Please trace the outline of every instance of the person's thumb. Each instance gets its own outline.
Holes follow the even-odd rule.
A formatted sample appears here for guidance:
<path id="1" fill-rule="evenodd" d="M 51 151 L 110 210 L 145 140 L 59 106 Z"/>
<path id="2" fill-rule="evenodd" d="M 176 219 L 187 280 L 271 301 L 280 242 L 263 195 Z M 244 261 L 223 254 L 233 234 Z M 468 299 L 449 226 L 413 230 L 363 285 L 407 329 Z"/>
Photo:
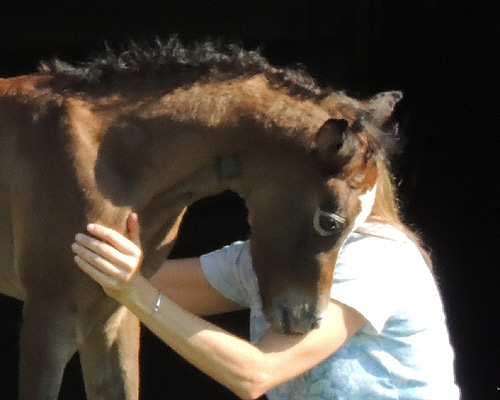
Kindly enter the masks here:
<path id="1" fill-rule="evenodd" d="M 127 230 L 127 238 L 139 247 L 140 247 L 140 228 L 137 215 L 138 214 L 131 212 L 127 218 L 126 224 Z"/>

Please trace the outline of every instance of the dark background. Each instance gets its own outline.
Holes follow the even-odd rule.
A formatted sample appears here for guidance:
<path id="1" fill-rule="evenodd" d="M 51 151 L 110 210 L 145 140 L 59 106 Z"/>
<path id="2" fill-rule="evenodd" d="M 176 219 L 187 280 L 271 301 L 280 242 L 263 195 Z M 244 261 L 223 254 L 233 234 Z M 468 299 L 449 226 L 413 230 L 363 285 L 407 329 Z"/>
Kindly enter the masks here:
<path id="1" fill-rule="evenodd" d="M 500 399 L 499 334 L 494 328 L 499 326 L 499 292 L 496 208 L 493 195 L 498 182 L 497 152 L 498 118 L 498 63 L 498 7 L 496 1 L 463 4 L 434 0 L 384 2 L 367 0 L 205 1 L 122 2 L 118 1 L 12 1 L 3 2 L 0 11 L 0 77 L 35 72 L 39 60 L 58 56 L 69 61 L 82 61 L 102 50 L 104 41 L 115 47 L 131 38 L 141 40 L 178 33 L 183 41 L 211 37 L 237 41 L 249 48 L 262 47 L 264 55 L 275 64 L 290 66 L 300 63 L 323 84 L 346 90 L 351 95 L 365 97 L 384 90 L 402 89 L 406 97 L 397 110 L 404 153 L 395 163 L 406 220 L 421 232 L 432 251 L 447 313 L 451 339 L 456 351 L 456 375 L 465 400 Z M 235 398 L 229 392 L 186 364 L 144 329 L 142 353 L 142 399 Z M 198 254 L 246 234 L 244 206 L 235 196 L 226 195 L 199 203 L 190 211 L 176 252 L 178 256 Z M 1 296 L 0 301 L 0 399 L 15 399 L 17 390 L 17 359 L 21 306 L 20 302 Z M 68 368 L 60 399 L 84 399 L 76 357 Z M 223 316 L 215 321 L 242 335 L 246 331 L 245 313 L 229 318 Z"/>

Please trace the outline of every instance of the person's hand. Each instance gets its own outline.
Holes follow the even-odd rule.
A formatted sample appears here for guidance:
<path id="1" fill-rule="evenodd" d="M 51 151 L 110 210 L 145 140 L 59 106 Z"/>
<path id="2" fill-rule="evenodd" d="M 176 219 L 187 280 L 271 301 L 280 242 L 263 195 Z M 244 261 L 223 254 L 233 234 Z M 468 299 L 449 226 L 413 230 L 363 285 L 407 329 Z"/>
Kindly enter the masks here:
<path id="1" fill-rule="evenodd" d="M 76 235 L 72 248 L 75 255 L 75 260 L 79 267 L 98 283 L 100 284 L 108 295 L 117 299 L 128 294 L 133 290 L 134 280 L 142 260 L 142 253 L 139 240 L 139 228 L 138 219 L 136 213 L 131 213 L 127 220 L 128 238 L 109 228 L 96 224 L 90 224 L 86 227 L 90 235 L 80 233 Z"/>

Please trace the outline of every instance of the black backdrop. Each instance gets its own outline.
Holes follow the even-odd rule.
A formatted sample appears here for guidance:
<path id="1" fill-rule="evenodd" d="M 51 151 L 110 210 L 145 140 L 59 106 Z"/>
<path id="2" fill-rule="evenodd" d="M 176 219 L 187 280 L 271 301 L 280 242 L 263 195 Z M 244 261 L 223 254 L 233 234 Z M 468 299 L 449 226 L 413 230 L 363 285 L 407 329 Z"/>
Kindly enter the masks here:
<path id="1" fill-rule="evenodd" d="M 150 39 L 178 33 L 184 41 L 209 37 L 236 40 L 251 48 L 261 46 L 265 55 L 277 65 L 303 64 L 322 84 L 329 84 L 357 96 L 368 96 L 382 90 L 402 89 L 406 97 L 397 110 L 404 153 L 396 163 L 406 219 L 420 230 L 432 250 L 447 313 L 452 342 L 456 350 L 456 374 L 465 399 L 500 399 L 499 338 L 493 327 L 499 326 L 499 291 L 497 265 L 496 225 L 493 191 L 497 183 L 496 129 L 499 103 L 492 98 L 498 91 L 498 76 L 494 72 L 498 62 L 498 7 L 494 0 L 464 5 L 437 0 L 405 2 L 330 0 L 179 1 L 145 2 L 52 0 L 40 2 L 6 0 L 0 8 L 0 77 L 33 72 L 39 60 L 58 56 L 69 61 L 81 61 L 102 49 L 105 40 L 114 47 L 129 39 Z M 205 398 L 232 399 L 233 395 L 188 365 L 144 329 L 142 353 L 142 399 L 166 398 L 181 399 Z M 226 195 L 200 202 L 189 211 L 176 252 L 178 256 L 199 254 L 246 234 L 245 208 L 235 196 Z M 0 301 L 0 399 L 15 399 L 17 390 L 17 359 L 21 306 L 20 302 L 1 296 Z M 76 357 L 68 368 L 60 399 L 84 399 Z M 236 333 L 245 334 L 247 316 L 243 313 L 232 317 L 220 317 L 216 321 Z"/>

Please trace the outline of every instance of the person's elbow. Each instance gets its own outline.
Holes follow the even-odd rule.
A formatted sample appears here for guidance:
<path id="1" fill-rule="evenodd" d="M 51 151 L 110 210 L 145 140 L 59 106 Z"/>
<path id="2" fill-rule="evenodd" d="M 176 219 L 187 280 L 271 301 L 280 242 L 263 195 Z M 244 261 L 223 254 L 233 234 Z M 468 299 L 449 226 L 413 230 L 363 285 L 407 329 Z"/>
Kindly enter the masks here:
<path id="1" fill-rule="evenodd" d="M 252 368 L 250 365 L 246 370 L 244 376 L 237 380 L 236 384 L 231 389 L 238 397 L 244 400 L 254 400 L 259 398 L 265 394 L 270 388 L 271 375 L 261 367 Z"/>
<path id="2" fill-rule="evenodd" d="M 233 390 L 238 397 L 244 400 L 254 400 L 259 398 L 265 394 L 268 389 L 266 384 L 268 381 L 268 377 L 264 374 L 252 374 L 252 376 L 247 378 L 243 381 L 239 383 L 238 387 L 233 389 Z"/>

